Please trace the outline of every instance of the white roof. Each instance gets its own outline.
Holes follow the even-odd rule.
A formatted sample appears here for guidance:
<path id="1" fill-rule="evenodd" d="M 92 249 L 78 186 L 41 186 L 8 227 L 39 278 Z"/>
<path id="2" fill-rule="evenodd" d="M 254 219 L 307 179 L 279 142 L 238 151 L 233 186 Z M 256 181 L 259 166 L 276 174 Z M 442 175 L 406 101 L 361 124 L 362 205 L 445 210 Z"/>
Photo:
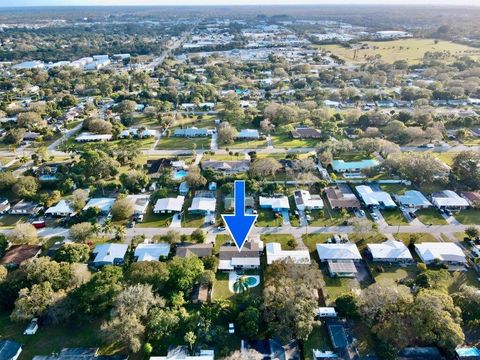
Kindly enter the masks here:
<path id="1" fill-rule="evenodd" d="M 438 259 L 442 261 L 453 262 L 459 262 L 466 263 L 466 259 L 465 255 L 462 250 L 457 244 L 449 242 L 426 242 L 419 244 L 415 244 L 416 251 L 422 260 L 427 263 Z"/>
<path id="2" fill-rule="evenodd" d="M 127 137 L 131 135 L 133 136 L 137 136 L 138 134 L 138 129 L 136 128 L 130 128 L 122 131 L 119 136 L 122 137 Z M 157 131 L 156 130 L 148 129 L 144 129 L 142 132 L 142 136 L 145 137 L 152 136 L 156 136 Z"/>
<path id="3" fill-rule="evenodd" d="M 398 201 L 403 205 L 408 206 L 430 206 L 432 205 L 424 195 L 420 192 L 416 190 L 408 190 L 402 195 L 397 196 Z"/>
<path id="4" fill-rule="evenodd" d="M 158 199 L 155 205 L 153 210 L 155 213 L 163 211 L 173 211 L 180 212 L 182 209 L 184 202 L 185 197 L 183 196 L 178 196 L 175 198 L 166 198 Z"/>
<path id="5" fill-rule="evenodd" d="M 215 212 L 216 206 L 216 199 L 214 198 L 198 197 L 194 197 L 192 201 L 192 203 L 188 210 L 191 211 L 202 211 Z"/>
<path id="6" fill-rule="evenodd" d="M 323 314 L 328 314 L 336 316 L 337 314 L 337 313 L 334 307 L 318 307 L 317 312 L 318 315 Z"/>
<path id="7" fill-rule="evenodd" d="M 403 242 L 392 240 L 388 240 L 380 244 L 366 244 L 374 260 L 375 259 L 389 259 L 410 260 L 413 258 L 410 252 Z"/>
<path id="8" fill-rule="evenodd" d="M 115 198 L 93 198 L 88 201 L 88 202 L 82 210 L 86 210 L 91 207 L 95 207 L 99 208 L 102 212 L 106 213 L 109 212 L 115 201 Z"/>
<path id="9" fill-rule="evenodd" d="M 321 261 L 334 260 L 361 260 L 362 258 L 360 253 L 356 245 L 351 243 L 337 244 L 327 244 L 322 243 L 316 245 L 318 255 Z"/>
<path id="10" fill-rule="evenodd" d="M 96 134 L 85 132 L 83 133 L 80 134 L 80 135 L 76 137 L 76 141 L 94 141 L 105 140 L 109 140 L 113 137 L 112 136 L 111 134 Z"/>
<path id="11" fill-rule="evenodd" d="M 463 198 L 453 191 L 449 190 L 445 190 L 439 193 L 432 194 L 432 202 L 438 207 L 468 207 L 469 205 L 466 199 Z"/>
<path id="12" fill-rule="evenodd" d="M 168 257 L 170 250 L 170 244 L 166 243 L 150 244 L 142 244 L 144 243 L 138 245 L 133 255 L 137 258 L 137 261 L 158 261 L 160 257 Z"/>
<path id="13" fill-rule="evenodd" d="M 259 203 L 260 207 L 270 207 L 276 209 L 289 209 L 289 201 L 287 196 L 275 197 L 264 197 L 260 196 L 259 199 Z"/>
<path id="14" fill-rule="evenodd" d="M 302 250 L 282 250 L 280 243 L 267 243 L 265 247 L 266 247 L 267 264 L 271 264 L 275 261 L 281 261 L 287 259 L 289 259 L 295 263 L 300 264 L 310 264 L 310 255 L 308 249 Z"/>
<path id="15" fill-rule="evenodd" d="M 132 201 L 134 205 L 134 213 L 137 214 L 145 214 L 149 203 L 150 196 L 148 195 L 144 195 L 140 194 L 138 195 L 128 195 L 127 198 L 128 199 Z"/>
<path id="16" fill-rule="evenodd" d="M 243 129 L 238 133 L 237 137 L 240 138 L 258 138 L 259 136 L 259 131 L 255 129 Z"/>
<path id="17" fill-rule="evenodd" d="M 355 187 L 360 196 L 368 207 L 369 205 L 378 206 L 382 204 L 386 207 L 396 207 L 395 203 L 389 194 L 383 191 L 374 191 L 370 186 L 366 185 L 360 185 Z"/>
<path id="18" fill-rule="evenodd" d="M 235 257 L 230 260 L 219 260 L 218 270 L 233 270 L 235 266 L 260 266 L 260 258 L 261 257 L 258 256 L 254 257 L 241 257 L 235 258 Z"/>
<path id="19" fill-rule="evenodd" d="M 302 207 L 302 205 L 306 208 L 323 208 L 324 204 L 322 199 L 320 195 L 311 195 L 309 191 L 303 190 L 297 190 L 299 191 L 295 191 L 295 201 L 297 208 Z M 297 194 L 301 196 L 297 197 Z"/>
<path id="20" fill-rule="evenodd" d="M 44 212 L 47 214 L 70 214 L 74 213 L 74 211 L 66 200 L 60 200 L 56 205 L 49 208 Z"/>
<path id="21" fill-rule="evenodd" d="M 108 263 L 113 264 L 115 259 L 124 259 L 126 253 L 128 249 L 128 244 L 117 244 L 107 243 L 105 244 L 100 244 L 96 246 L 93 252 L 96 256 L 95 255 L 94 263 Z"/>

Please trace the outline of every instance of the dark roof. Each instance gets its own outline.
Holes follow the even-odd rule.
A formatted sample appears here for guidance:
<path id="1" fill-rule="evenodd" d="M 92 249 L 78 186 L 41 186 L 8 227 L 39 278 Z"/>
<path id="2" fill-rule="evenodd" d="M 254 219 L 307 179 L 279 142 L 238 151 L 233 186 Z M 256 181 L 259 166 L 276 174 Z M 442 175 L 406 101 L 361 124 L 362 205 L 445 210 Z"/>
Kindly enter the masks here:
<path id="1" fill-rule="evenodd" d="M 0 360 L 10 360 L 14 358 L 18 351 L 18 350 L 22 348 L 21 344 L 11 340 L 0 340 Z"/>
<path id="2" fill-rule="evenodd" d="M 208 256 L 212 255 L 213 249 L 213 244 L 181 244 L 183 245 L 178 245 L 176 251 L 176 256 L 183 257 L 193 256 L 202 257 Z"/>
<path id="3" fill-rule="evenodd" d="M 340 185 L 328 187 L 325 192 L 327 199 L 332 207 L 337 208 L 361 208 L 360 202 L 352 192 L 348 185 L 338 184 Z M 346 194 L 349 197 L 345 197 Z"/>
<path id="4" fill-rule="evenodd" d="M 6 253 L 4 257 L 0 260 L 0 264 L 10 264 L 19 265 L 26 260 L 37 256 L 41 252 L 42 247 L 38 245 L 12 245 Z"/>
<path id="5" fill-rule="evenodd" d="M 151 160 L 147 160 L 147 170 L 148 174 L 154 174 L 165 168 L 171 168 L 172 164 L 171 159 L 161 158 L 159 159 Z"/>
<path id="6" fill-rule="evenodd" d="M 420 360 L 421 359 L 426 360 L 433 359 L 437 360 L 442 358 L 439 350 L 435 347 L 409 347 L 403 349 L 399 354 L 400 358 Z"/>
<path id="7" fill-rule="evenodd" d="M 317 129 L 311 128 L 298 128 L 290 132 L 293 138 L 310 138 L 314 139 L 317 138 L 317 139 L 321 137 L 321 131 Z"/>
<path id="8" fill-rule="evenodd" d="M 246 348 L 252 349 L 262 355 L 262 359 L 269 360 L 300 360 L 300 353 L 297 341 L 293 340 L 286 344 L 282 345 L 283 343 L 275 339 L 267 339 L 263 340 L 253 340 L 245 341 Z"/>
<path id="9" fill-rule="evenodd" d="M 240 252 L 236 246 L 231 246 L 227 245 L 221 246 L 219 250 L 219 260 L 232 260 L 232 258 L 245 258 L 256 257 L 260 256 L 260 251 L 259 244 L 256 242 L 247 241 Z"/>
<path id="10" fill-rule="evenodd" d="M 63 348 L 58 355 L 39 356 L 35 356 L 32 360 L 124 360 L 128 359 L 128 355 L 98 355 L 98 348 Z"/>
<path id="11" fill-rule="evenodd" d="M 340 324 L 331 324 L 327 325 L 328 330 L 331 340 L 334 349 L 340 349 L 348 347 L 348 343 L 345 331 L 344 326 Z"/>

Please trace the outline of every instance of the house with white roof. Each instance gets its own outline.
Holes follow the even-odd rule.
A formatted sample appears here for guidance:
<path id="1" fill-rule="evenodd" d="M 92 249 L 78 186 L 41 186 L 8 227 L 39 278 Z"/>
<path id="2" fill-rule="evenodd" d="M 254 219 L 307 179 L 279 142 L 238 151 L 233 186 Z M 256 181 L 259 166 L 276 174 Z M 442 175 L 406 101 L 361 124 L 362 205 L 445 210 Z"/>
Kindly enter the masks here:
<path id="1" fill-rule="evenodd" d="M 157 133 L 157 131 L 156 130 L 148 129 L 142 129 L 140 132 L 138 128 L 130 128 L 124 130 L 120 132 L 119 137 L 122 138 L 126 138 L 130 137 L 135 138 L 142 138 L 155 137 Z"/>
<path id="2" fill-rule="evenodd" d="M 180 195 L 175 198 L 164 198 L 158 199 L 154 207 L 153 211 L 155 214 L 166 213 L 177 213 L 182 211 L 183 206 L 185 198 L 185 197 Z"/>
<path id="3" fill-rule="evenodd" d="M 216 131 L 205 128 L 201 128 L 191 127 L 189 128 L 175 129 L 174 136 L 185 137 L 205 137 L 213 134 Z"/>
<path id="4" fill-rule="evenodd" d="M 60 200 L 56 205 L 49 208 L 45 211 L 45 214 L 58 217 L 65 217 L 70 216 L 76 212 L 74 210 L 70 203 L 65 200 Z"/>
<path id="5" fill-rule="evenodd" d="M 236 138 L 242 140 L 247 140 L 258 139 L 260 138 L 259 131 L 255 129 L 242 129 L 238 134 Z"/>
<path id="6" fill-rule="evenodd" d="M 265 246 L 266 251 L 267 263 L 269 265 L 276 261 L 282 261 L 287 260 L 291 261 L 296 264 L 311 264 L 310 255 L 308 249 L 300 250 L 282 250 L 280 243 L 267 243 Z"/>
<path id="7" fill-rule="evenodd" d="M 309 191 L 303 190 L 296 190 L 294 193 L 295 202 L 297 209 L 301 211 L 310 210 L 323 209 L 324 205 L 323 201 L 320 195 L 312 195 Z"/>
<path id="8" fill-rule="evenodd" d="M 466 257 L 462 249 L 457 244 L 450 242 L 424 242 L 426 243 L 415 244 L 415 251 L 425 264 L 429 264 L 438 261 L 448 264 L 456 265 L 460 264 L 463 265 L 467 263 Z"/>
<path id="9" fill-rule="evenodd" d="M 149 360 L 214 360 L 214 350 L 206 350 L 208 349 L 201 350 L 195 355 L 190 355 L 186 346 L 179 346 L 177 347 L 173 347 L 169 348 L 167 356 L 154 356 L 149 358 Z"/>
<path id="10" fill-rule="evenodd" d="M 389 240 L 385 241 L 385 242 L 377 244 L 367 244 L 367 249 L 371 256 L 372 261 L 387 262 L 412 262 L 413 258 L 407 246 L 401 241 Z"/>
<path id="11" fill-rule="evenodd" d="M 453 191 L 449 190 L 443 190 L 445 191 L 434 193 L 431 196 L 432 204 L 439 209 L 459 210 L 464 209 L 469 207 L 468 201 Z"/>
<path id="12" fill-rule="evenodd" d="M 420 192 L 416 190 L 408 190 L 402 195 L 394 195 L 394 197 L 401 206 L 411 208 L 418 209 L 427 208 L 432 206 L 431 202 Z"/>
<path id="13" fill-rule="evenodd" d="M 290 209 L 288 197 L 287 196 L 271 197 L 266 197 L 260 196 L 259 199 L 259 204 L 260 208 L 269 209 L 271 209 L 276 212 L 279 212 Z"/>
<path id="14" fill-rule="evenodd" d="M 96 134 L 88 132 L 84 132 L 75 138 L 76 143 L 77 142 L 93 142 L 108 141 L 112 139 L 112 135 L 110 134 Z"/>
<path id="15" fill-rule="evenodd" d="M 148 205 L 150 200 L 150 196 L 148 195 L 138 194 L 140 195 L 128 195 L 127 198 L 129 200 L 133 203 L 134 207 L 134 214 L 137 215 L 142 215 L 146 214 Z"/>
<path id="16" fill-rule="evenodd" d="M 361 255 L 355 243 L 321 243 L 316 245 L 317 252 L 321 262 L 332 260 L 347 260 L 358 261 L 362 260 Z"/>
<path id="17" fill-rule="evenodd" d="M 396 204 L 388 193 L 380 190 L 373 190 L 370 186 L 366 185 L 360 185 L 355 187 L 356 190 L 364 204 L 369 207 L 378 208 L 395 208 Z"/>
<path id="18" fill-rule="evenodd" d="M 374 159 L 362 159 L 364 160 L 356 161 L 333 160 L 332 165 L 332 169 L 336 172 L 344 173 L 347 172 L 359 172 L 365 169 L 373 167 L 377 165 L 378 161 Z"/>
<path id="19" fill-rule="evenodd" d="M 208 215 L 206 214 L 211 214 L 215 213 L 216 205 L 216 198 L 200 197 L 194 197 L 191 205 L 188 209 L 189 213 L 201 214 Z"/>
<path id="20" fill-rule="evenodd" d="M 94 207 L 98 208 L 101 212 L 103 214 L 108 214 L 110 211 L 115 201 L 115 198 L 91 198 L 87 203 L 83 209 L 83 210 L 87 210 L 89 208 Z"/>
<path id="21" fill-rule="evenodd" d="M 162 243 L 153 244 L 143 243 L 139 244 L 135 250 L 134 255 L 136 261 L 159 261 L 160 258 L 165 258 L 169 256 L 170 250 L 170 243 L 160 242 Z"/>
<path id="22" fill-rule="evenodd" d="M 93 251 L 95 257 L 92 263 L 94 267 L 99 267 L 107 265 L 122 265 L 124 261 L 125 256 L 128 249 L 128 244 L 117 244 L 107 243 L 97 245 Z"/>

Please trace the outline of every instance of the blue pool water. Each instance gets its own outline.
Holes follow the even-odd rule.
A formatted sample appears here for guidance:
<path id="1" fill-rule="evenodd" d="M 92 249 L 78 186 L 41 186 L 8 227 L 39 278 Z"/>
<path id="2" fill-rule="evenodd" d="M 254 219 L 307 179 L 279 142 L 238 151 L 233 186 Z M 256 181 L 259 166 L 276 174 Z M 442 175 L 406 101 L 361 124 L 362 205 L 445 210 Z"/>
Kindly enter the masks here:
<path id="1" fill-rule="evenodd" d="M 173 173 L 173 178 L 176 180 L 180 180 L 184 178 L 188 173 L 186 170 L 178 170 Z"/>

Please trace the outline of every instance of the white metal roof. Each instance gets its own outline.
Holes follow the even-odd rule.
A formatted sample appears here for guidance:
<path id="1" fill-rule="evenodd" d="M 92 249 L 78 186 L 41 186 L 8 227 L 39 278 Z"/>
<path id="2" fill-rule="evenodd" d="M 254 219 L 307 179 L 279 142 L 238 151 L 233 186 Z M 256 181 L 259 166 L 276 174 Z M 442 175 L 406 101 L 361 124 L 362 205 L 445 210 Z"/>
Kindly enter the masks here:
<path id="1" fill-rule="evenodd" d="M 455 262 L 459 262 L 466 263 L 466 257 L 461 248 L 457 244 L 449 242 L 426 242 L 419 244 L 415 244 L 416 251 L 420 257 L 424 262 L 430 262 L 438 259 L 442 261 Z"/>
<path id="2" fill-rule="evenodd" d="M 170 250 L 170 244 L 166 243 L 160 243 L 156 244 L 139 244 L 136 249 L 134 255 L 137 259 L 137 261 L 158 261 L 160 257 L 168 257 Z"/>
<path id="3" fill-rule="evenodd" d="M 96 256 L 95 255 L 94 263 L 109 263 L 113 264 L 115 259 L 123 259 L 128 249 L 128 244 L 117 244 L 107 243 L 105 244 L 100 244 L 96 246 L 93 252 Z"/>
<path id="4" fill-rule="evenodd" d="M 276 209 L 289 209 L 289 201 L 287 196 L 275 197 L 264 197 L 260 196 L 259 199 L 259 205 L 262 207 L 270 207 Z"/>
<path id="5" fill-rule="evenodd" d="M 371 254 L 374 259 L 388 259 L 411 260 L 412 256 L 406 245 L 402 242 L 393 240 L 388 240 L 379 244 L 366 244 Z"/>
<path id="6" fill-rule="evenodd" d="M 329 244 L 323 243 L 316 245 L 318 255 L 321 261 L 332 260 L 361 260 L 362 258 L 360 253 L 356 245 L 351 243 L 337 244 Z"/>
<path id="7" fill-rule="evenodd" d="M 432 203 L 438 207 L 465 207 L 469 206 L 468 201 L 453 191 L 449 190 L 445 190 L 439 193 L 432 194 Z"/>
<path id="8" fill-rule="evenodd" d="M 282 250 L 280 243 L 267 243 L 265 247 L 266 247 L 267 264 L 271 264 L 275 261 L 281 261 L 287 259 L 289 259 L 298 264 L 309 264 L 311 263 L 310 259 L 310 255 L 308 249 L 302 250 Z"/>
<path id="9" fill-rule="evenodd" d="M 83 209 L 84 210 L 85 210 L 91 207 L 95 207 L 99 208 L 102 212 L 109 212 L 115 201 L 115 198 L 93 198 L 88 201 L 88 202 Z"/>
<path id="10" fill-rule="evenodd" d="M 182 209 L 184 202 L 185 197 L 180 195 L 175 198 L 166 198 L 158 199 L 155 205 L 153 210 L 155 213 L 163 211 L 173 211 L 180 212 Z"/>
<path id="11" fill-rule="evenodd" d="M 56 205 L 49 208 L 44 212 L 47 214 L 70 214 L 74 213 L 74 211 L 71 207 L 69 203 L 65 200 L 61 199 Z"/>
<path id="12" fill-rule="evenodd" d="M 216 200 L 215 198 L 195 197 L 194 197 L 192 201 L 192 203 L 188 210 L 191 211 L 200 211 L 215 212 L 216 206 Z"/>
<path id="13" fill-rule="evenodd" d="M 368 207 L 369 205 L 378 206 L 382 204 L 386 207 L 396 207 L 395 203 L 389 194 L 383 191 L 374 191 L 370 186 L 366 185 L 360 185 L 355 187 L 360 196 Z"/>

